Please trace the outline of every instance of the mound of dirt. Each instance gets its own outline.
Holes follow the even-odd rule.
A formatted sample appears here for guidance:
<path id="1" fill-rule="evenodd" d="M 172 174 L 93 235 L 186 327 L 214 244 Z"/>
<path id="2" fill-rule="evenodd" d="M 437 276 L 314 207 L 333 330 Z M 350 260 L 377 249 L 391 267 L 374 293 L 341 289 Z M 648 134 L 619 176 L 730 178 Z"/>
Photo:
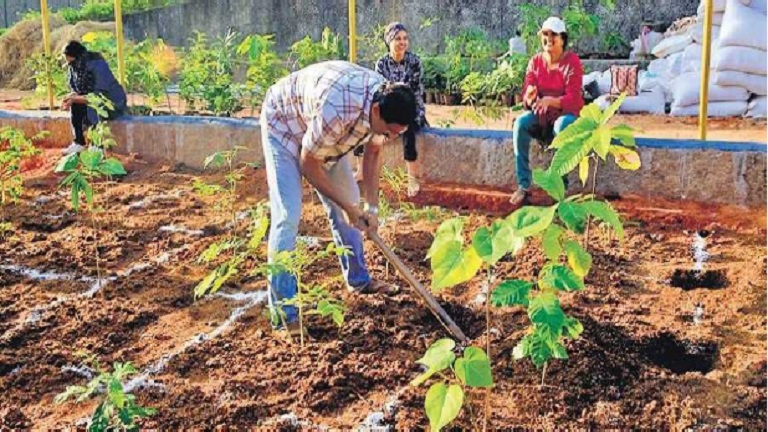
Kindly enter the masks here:
<path id="1" fill-rule="evenodd" d="M 43 43 L 42 24 L 40 19 L 20 21 L 0 38 L 0 56 L 3 60 L 0 64 L 0 88 L 30 90 L 34 88 L 33 73 L 26 65 L 27 60 L 35 54 L 43 51 Z M 52 54 L 57 55 L 70 40 L 79 40 L 87 33 L 95 31 L 114 31 L 114 22 L 97 22 L 83 21 L 73 25 L 69 24 L 58 16 L 52 15 L 50 21 Z"/>

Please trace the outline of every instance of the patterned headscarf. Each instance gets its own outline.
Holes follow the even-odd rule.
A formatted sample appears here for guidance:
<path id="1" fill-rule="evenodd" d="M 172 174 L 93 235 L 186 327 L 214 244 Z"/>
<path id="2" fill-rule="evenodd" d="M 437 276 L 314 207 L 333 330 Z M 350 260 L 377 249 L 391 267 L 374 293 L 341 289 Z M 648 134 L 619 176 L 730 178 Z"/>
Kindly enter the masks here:
<path id="1" fill-rule="evenodd" d="M 384 40 L 388 48 L 392 42 L 400 31 L 407 31 L 405 27 L 402 23 L 398 22 L 393 22 L 388 24 L 385 30 Z"/>

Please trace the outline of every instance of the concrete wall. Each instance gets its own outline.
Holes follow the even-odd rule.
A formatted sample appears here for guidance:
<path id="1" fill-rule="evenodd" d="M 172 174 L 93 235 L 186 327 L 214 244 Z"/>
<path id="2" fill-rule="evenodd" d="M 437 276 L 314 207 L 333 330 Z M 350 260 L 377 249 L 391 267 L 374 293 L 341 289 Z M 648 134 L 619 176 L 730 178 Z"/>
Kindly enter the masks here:
<path id="1" fill-rule="evenodd" d="M 347 0 L 193 0 L 188 3 L 157 10 L 133 14 L 125 18 L 126 34 L 132 38 L 159 37 L 174 45 L 185 45 L 196 30 L 211 35 L 223 35 L 231 28 L 243 33 L 275 33 L 279 50 L 285 50 L 293 43 L 308 34 L 317 39 L 325 25 L 343 35 L 348 35 Z M 432 52 L 441 47 L 445 36 L 457 34 L 460 30 L 472 26 L 478 26 L 488 32 L 491 38 L 506 40 L 513 35 L 519 20 L 519 5 L 526 3 L 548 4 L 559 14 L 567 4 L 567 0 L 412 0 L 357 0 L 358 34 L 365 34 L 377 25 L 396 20 L 404 22 L 410 31 L 414 47 L 418 50 Z M 636 37 L 643 21 L 668 23 L 683 16 L 695 14 L 699 0 L 616 0 L 617 6 L 613 12 L 598 5 L 597 0 L 583 0 L 589 12 L 596 12 L 602 17 L 601 32 L 617 31 L 629 42 Z M 422 30 L 418 27 L 428 18 L 435 20 L 435 24 Z M 583 48 L 588 52 L 595 52 L 599 48 L 593 44 Z"/>
<path id="2" fill-rule="evenodd" d="M 598 193 L 650 195 L 666 198 L 756 206 L 766 206 L 766 144 L 714 142 L 640 138 L 638 142 L 643 166 L 638 172 L 621 171 L 611 164 L 599 172 Z M 146 160 L 164 160 L 201 169 L 205 157 L 216 151 L 242 146 L 248 149 L 240 154 L 246 161 L 263 162 L 258 120 L 175 117 L 134 117 L 112 122 L 112 129 L 119 144 L 118 151 L 138 153 Z M 426 179 L 431 181 L 510 188 L 514 183 L 512 137 L 510 131 L 431 129 L 419 137 L 418 145 Z M 71 142 L 67 115 L 62 114 L 0 111 L 0 126 L 10 125 L 21 128 L 31 135 L 44 129 L 53 132 L 48 144 L 63 147 Z M 401 166 L 403 162 L 401 143 L 392 143 L 384 149 L 384 162 L 390 166 Z M 541 146 L 532 145 L 531 166 L 546 166 L 551 155 L 542 151 Z M 575 176 L 571 184 L 576 186 Z"/>
<path id="3" fill-rule="evenodd" d="M 40 11 L 40 0 L 0 0 L 0 27 L 9 28 L 20 19 L 20 15 L 30 10 Z M 86 1 L 84 0 L 48 0 L 48 6 L 50 10 L 54 11 L 64 7 L 72 7 L 77 8 Z"/>

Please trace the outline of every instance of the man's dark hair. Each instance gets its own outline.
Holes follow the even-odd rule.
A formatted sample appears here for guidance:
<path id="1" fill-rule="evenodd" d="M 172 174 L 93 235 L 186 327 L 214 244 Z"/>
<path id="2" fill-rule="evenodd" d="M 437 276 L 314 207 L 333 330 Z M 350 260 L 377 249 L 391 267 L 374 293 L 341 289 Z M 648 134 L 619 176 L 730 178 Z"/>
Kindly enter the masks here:
<path id="1" fill-rule="evenodd" d="M 378 103 L 380 108 L 380 114 L 383 120 L 388 124 L 397 124 L 406 126 L 410 125 L 415 121 L 417 114 L 417 104 L 415 95 L 411 88 L 405 84 L 388 82 L 379 87 L 374 95 L 373 102 Z"/>
<path id="2" fill-rule="evenodd" d="M 560 35 L 563 40 L 563 49 L 565 49 L 568 45 L 568 34 L 565 32 L 561 33 L 560 34 Z"/>

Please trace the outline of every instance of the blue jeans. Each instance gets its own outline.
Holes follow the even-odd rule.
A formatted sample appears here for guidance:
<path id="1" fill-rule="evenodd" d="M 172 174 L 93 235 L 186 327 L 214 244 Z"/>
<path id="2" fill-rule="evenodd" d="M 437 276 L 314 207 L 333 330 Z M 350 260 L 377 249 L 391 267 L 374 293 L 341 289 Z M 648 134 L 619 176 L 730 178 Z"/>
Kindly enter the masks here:
<path id="1" fill-rule="evenodd" d="M 271 263 L 276 253 L 295 250 L 302 209 L 302 175 L 300 171 L 298 156 L 282 145 L 277 137 L 271 134 L 264 115 L 261 124 L 262 141 L 269 194 L 271 217 L 271 224 L 268 242 L 268 259 Z M 354 288 L 360 288 L 369 283 L 371 279 L 365 264 L 362 233 L 356 228 L 346 222 L 344 211 L 324 195 L 318 193 L 329 219 L 334 241 L 337 246 L 342 246 L 350 250 L 351 254 L 340 258 L 343 275 L 348 285 Z M 333 183 L 342 190 L 347 200 L 358 203 L 360 196 L 349 161 L 349 156 L 345 156 L 334 165 L 326 169 Z M 270 291 L 269 304 L 273 310 L 281 305 L 281 301 L 294 298 L 297 292 L 297 281 L 293 275 L 286 273 L 269 276 Z M 285 306 L 281 308 L 285 316 L 286 323 L 295 322 L 298 318 L 295 306 Z"/>
<path id="2" fill-rule="evenodd" d="M 525 189 L 529 189 L 531 185 L 531 179 L 532 175 L 531 171 L 529 154 L 531 141 L 535 132 L 540 129 L 537 117 L 532 111 L 527 111 L 517 118 L 513 126 L 513 140 L 515 156 L 515 169 L 518 187 Z M 576 116 L 566 114 L 558 118 L 554 123 L 553 132 L 555 136 L 565 129 L 576 120 Z"/>

